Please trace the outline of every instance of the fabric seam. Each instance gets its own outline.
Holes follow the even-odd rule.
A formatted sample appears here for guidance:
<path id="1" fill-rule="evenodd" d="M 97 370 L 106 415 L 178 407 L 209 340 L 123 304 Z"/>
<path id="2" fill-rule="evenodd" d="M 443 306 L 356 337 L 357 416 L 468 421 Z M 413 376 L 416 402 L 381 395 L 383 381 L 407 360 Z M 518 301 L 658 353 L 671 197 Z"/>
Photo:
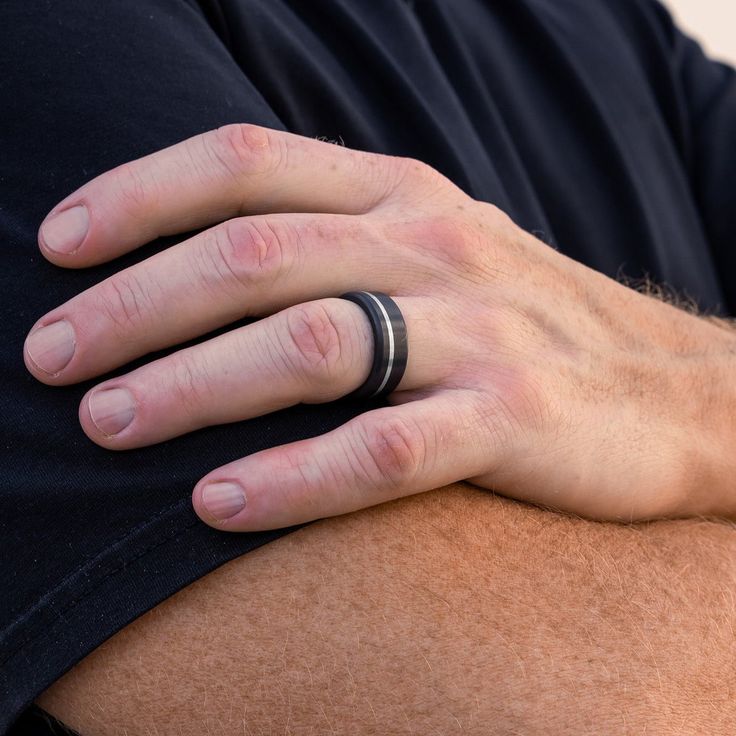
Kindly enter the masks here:
<path id="1" fill-rule="evenodd" d="M 26 619 L 38 608 L 43 606 L 46 598 L 54 596 L 57 591 L 66 587 L 69 581 L 81 572 L 84 568 L 94 564 L 116 547 L 123 544 L 129 539 L 135 536 L 160 519 L 183 504 L 184 500 L 180 500 L 158 511 L 152 516 L 129 530 L 123 535 L 108 543 L 104 548 L 85 558 L 49 591 L 45 593 L 32 604 L 20 612 L 14 611 L 15 618 L 6 625 L 0 632 L 0 639 L 4 638 L 7 632 Z"/>
<path id="2" fill-rule="evenodd" d="M 62 616 L 94 593 L 96 589 L 108 579 L 115 575 L 126 567 L 155 549 L 174 540 L 191 528 L 202 522 L 197 520 L 179 528 L 161 539 L 139 551 L 137 555 L 127 558 L 121 563 L 109 570 L 81 595 L 68 602 L 63 608 L 58 611 L 58 615 Z M 48 597 L 52 598 L 58 593 L 68 587 L 68 583 L 74 575 L 68 575 L 63 581 L 56 586 L 52 592 L 24 612 L 22 616 L 17 619 L 4 630 L 3 635 L 13 627 L 26 620 L 35 612 L 48 607 L 43 601 Z M 35 631 L 25 638 L 5 657 L 0 661 L 0 665 L 4 665 L 8 661 L 29 643 L 39 637 L 44 631 Z M 160 520 L 163 515 L 182 504 L 178 503 L 157 515 L 156 520 Z M 116 546 L 132 539 L 136 534 L 132 533 L 116 542 Z M 86 565 L 81 565 L 75 573 L 82 569 Z M 102 552 L 95 559 L 102 557 Z M 142 530 L 146 525 L 137 529 Z"/>

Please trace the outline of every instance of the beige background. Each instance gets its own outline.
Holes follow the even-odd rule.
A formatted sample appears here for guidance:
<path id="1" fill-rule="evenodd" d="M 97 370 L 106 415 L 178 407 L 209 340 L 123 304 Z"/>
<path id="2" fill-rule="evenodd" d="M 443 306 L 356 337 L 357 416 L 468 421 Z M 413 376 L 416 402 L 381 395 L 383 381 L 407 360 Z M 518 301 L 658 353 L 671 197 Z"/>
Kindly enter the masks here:
<path id="1" fill-rule="evenodd" d="M 736 0 L 664 0 L 666 4 L 674 14 L 682 28 L 698 39 L 705 47 L 711 56 L 724 60 L 736 65 Z"/>

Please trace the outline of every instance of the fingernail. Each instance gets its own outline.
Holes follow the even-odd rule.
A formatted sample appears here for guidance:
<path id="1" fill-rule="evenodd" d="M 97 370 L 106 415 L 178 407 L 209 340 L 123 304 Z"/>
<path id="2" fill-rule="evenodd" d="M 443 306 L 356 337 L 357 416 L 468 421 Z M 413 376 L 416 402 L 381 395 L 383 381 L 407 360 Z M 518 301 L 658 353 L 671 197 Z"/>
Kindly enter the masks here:
<path id="1" fill-rule="evenodd" d="M 47 248 L 53 251 L 65 254 L 70 254 L 80 246 L 87 233 L 89 225 L 89 217 L 86 207 L 79 205 L 65 210 L 55 215 L 44 222 L 41 228 L 41 237 Z"/>
<path id="2" fill-rule="evenodd" d="M 224 520 L 232 517 L 244 508 L 246 504 L 245 494 L 241 487 L 234 483 L 228 482 L 216 482 L 204 486 L 202 493 L 202 503 L 207 512 L 219 520 Z"/>
<path id="3" fill-rule="evenodd" d="M 65 320 L 60 320 L 35 330 L 26 338 L 26 349 L 30 358 L 37 367 L 44 372 L 53 375 L 59 373 L 70 362 L 75 350 L 75 335 L 71 324 Z"/>
<path id="4" fill-rule="evenodd" d="M 135 413 L 134 401 L 132 395 L 128 390 L 119 388 L 97 390 L 91 394 L 88 400 L 89 413 L 95 425 L 104 435 L 111 436 L 117 434 L 127 427 L 133 420 Z"/>

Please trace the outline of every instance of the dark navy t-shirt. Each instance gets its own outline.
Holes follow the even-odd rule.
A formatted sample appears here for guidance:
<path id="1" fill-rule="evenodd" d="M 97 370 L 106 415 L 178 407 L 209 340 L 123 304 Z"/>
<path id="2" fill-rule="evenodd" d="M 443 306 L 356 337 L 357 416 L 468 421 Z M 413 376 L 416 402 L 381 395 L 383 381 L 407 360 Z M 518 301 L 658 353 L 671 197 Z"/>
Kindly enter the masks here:
<path id="1" fill-rule="evenodd" d="M 203 525 L 191 511 L 190 494 L 195 483 L 209 470 L 260 449 L 320 434 L 381 403 L 342 402 L 299 406 L 256 419 L 205 429 L 147 448 L 114 453 L 92 443 L 78 426 L 77 411 L 82 394 L 108 375 L 72 387 L 48 387 L 26 372 L 21 351 L 27 331 L 41 315 L 124 267 L 174 243 L 177 239 L 160 240 L 109 264 L 79 271 L 60 269 L 42 258 L 36 244 L 37 226 L 51 207 L 87 180 L 116 165 L 228 122 L 251 122 L 342 142 L 350 147 L 423 159 L 475 197 L 494 203 L 551 246 L 611 276 L 637 278 L 647 275 L 696 300 L 702 308 L 723 315 L 736 313 L 736 82 L 733 70 L 705 59 L 696 45 L 677 31 L 663 8 L 652 0 L 187 0 L 75 0 L 71 2 L 0 0 L 0 468 L 0 734 L 35 696 L 101 642 L 155 604 L 222 563 L 286 533 L 225 534 Z M 172 350 L 121 367 L 116 375 Z"/>

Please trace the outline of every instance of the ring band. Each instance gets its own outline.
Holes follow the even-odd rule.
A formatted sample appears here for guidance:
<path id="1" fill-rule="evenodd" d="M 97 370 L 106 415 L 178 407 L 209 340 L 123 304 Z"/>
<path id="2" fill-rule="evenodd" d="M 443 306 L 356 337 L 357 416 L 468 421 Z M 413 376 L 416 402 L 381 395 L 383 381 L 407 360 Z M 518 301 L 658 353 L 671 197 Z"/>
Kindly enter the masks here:
<path id="1" fill-rule="evenodd" d="M 356 303 L 364 310 L 370 322 L 374 339 L 374 356 L 370 373 L 364 384 L 344 398 L 352 399 L 373 398 L 390 394 L 400 382 L 406 369 L 408 354 L 408 346 L 406 324 L 398 305 L 387 295 L 379 292 L 353 291 L 342 294 L 340 297 Z"/>

